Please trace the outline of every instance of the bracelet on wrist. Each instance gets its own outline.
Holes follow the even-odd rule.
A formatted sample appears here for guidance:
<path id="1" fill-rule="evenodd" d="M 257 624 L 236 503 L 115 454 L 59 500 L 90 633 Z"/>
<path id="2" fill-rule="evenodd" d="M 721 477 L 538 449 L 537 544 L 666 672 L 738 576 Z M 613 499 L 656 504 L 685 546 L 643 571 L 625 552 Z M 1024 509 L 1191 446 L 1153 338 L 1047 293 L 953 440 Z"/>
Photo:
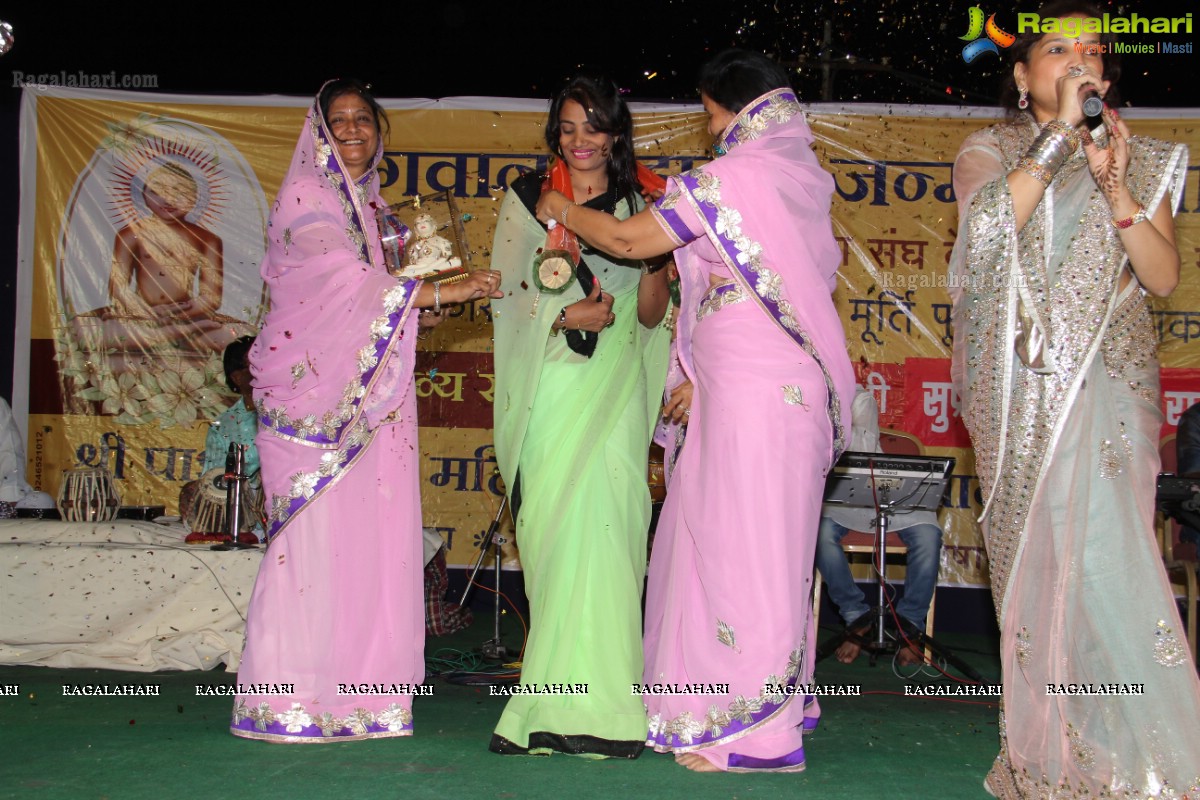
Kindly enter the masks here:
<path id="1" fill-rule="evenodd" d="M 440 296 L 440 285 L 438 282 L 434 282 L 433 287 L 434 297 L 433 314 L 440 314 L 441 309 Z"/>
<path id="2" fill-rule="evenodd" d="M 1070 153 L 1073 153 L 1078 147 L 1080 143 L 1082 135 L 1081 131 L 1063 120 L 1055 118 L 1049 121 L 1043 127 L 1043 131 L 1048 131 L 1054 134 L 1060 134 L 1065 136 Z"/>
<path id="3" fill-rule="evenodd" d="M 1015 168 L 1024 172 L 1039 181 L 1044 187 L 1048 187 L 1055 175 L 1045 166 L 1028 157 L 1020 159 Z"/>
<path id="4" fill-rule="evenodd" d="M 576 204 L 572 201 L 568 201 L 567 205 L 563 209 L 560 215 L 560 220 L 563 225 L 567 225 L 567 214 L 571 207 Z"/>
<path id="5" fill-rule="evenodd" d="M 551 331 L 551 335 L 556 337 L 561 330 L 565 330 L 567 325 L 566 314 L 566 307 L 562 307 L 557 318 L 558 328 L 552 322 Z"/>
<path id="6" fill-rule="evenodd" d="M 1148 220 L 1148 215 L 1144 206 L 1139 203 L 1136 212 L 1127 218 L 1119 219 L 1114 218 L 1110 221 L 1113 227 L 1119 230 L 1125 230 L 1137 224 Z"/>
<path id="7" fill-rule="evenodd" d="M 1023 171 L 1035 178 L 1045 187 L 1049 186 L 1057 172 L 1065 162 L 1073 150 L 1067 134 L 1050 126 L 1054 122 L 1060 123 L 1059 127 L 1067 125 L 1060 120 L 1055 120 L 1040 132 L 1033 142 L 1023 158 L 1018 161 L 1016 169 Z"/>

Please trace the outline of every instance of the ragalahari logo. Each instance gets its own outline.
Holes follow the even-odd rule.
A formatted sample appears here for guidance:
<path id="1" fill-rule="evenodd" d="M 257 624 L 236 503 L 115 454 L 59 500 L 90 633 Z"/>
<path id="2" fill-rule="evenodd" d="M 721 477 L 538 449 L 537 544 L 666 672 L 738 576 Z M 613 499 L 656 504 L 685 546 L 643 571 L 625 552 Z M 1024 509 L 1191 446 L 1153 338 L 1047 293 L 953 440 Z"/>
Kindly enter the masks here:
<path id="1" fill-rule="evenodd" d="M 995 22 L 995 14 L 987 16 L 985 24 L 985 13 L 978 5 L 969 9 L 969 26 L 967 34 L 958 38 L 968 42 L 961 53 L 965 63 L 970 63 L 983 54 L 989 52 L 999 56 L 999 48 L 1007 48 L 1013 44 L 1017 37 L 1002 30 Z M 981 37 L 986 33 L 986 39 Z"/>

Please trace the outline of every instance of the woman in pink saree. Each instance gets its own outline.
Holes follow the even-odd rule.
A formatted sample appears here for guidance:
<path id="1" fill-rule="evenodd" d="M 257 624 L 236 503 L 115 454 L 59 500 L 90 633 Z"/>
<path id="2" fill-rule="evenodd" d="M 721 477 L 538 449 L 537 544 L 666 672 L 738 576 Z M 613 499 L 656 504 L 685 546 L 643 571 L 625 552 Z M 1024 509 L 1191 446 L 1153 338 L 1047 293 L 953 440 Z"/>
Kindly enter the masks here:
<path id="1" fill-rule="evenodd" d="M 381 108 L 360 83 L 341 80 L 327 83 L 312 106 L 269 220 L 269 249 L 260 271 L 271 292 L 271 308 L 250 355 L 261 428 L 257 437 L 268 516 L 268 546 L 251 598 L 231 731 L 236 736 L 278 742 L 327 742 L 409 735 L 412 731 L 412 696 L 424 679 L 423 561 L 413 372 L 418 309 L 498 294 L 499 274 L 479 270 L 462 282 L 444 288 L 389 276 L 382 256 L 374 209 L 381 204 L 376 166 L 382 156 Z"/>
<path id="2" fill-rule="evenodd" d="M 811 681 L 815 651 L 811 602 L 814 550 L 825 476 L 844 448 L 854 381 L 841 324 L 831 298 L 840 257 L 829 217 L 833 182 L 809 148 L 813 138 L 783 70 L 761 55 L 732 49 L 717 56 L 702 71 L 700 87 L 719 159 L 671 179 L 663 197 L 648 210 L 621 223 L 549 195 L 539 205 L 539 217 L 564 222 L 588 242 L 620 257 L 647 257 L 674 249 L 683 287 L 678 336 L 679 363 L 694 391 L 678 393 L 673 404 L 686 403 L 687 435 L 669 485 L 650 564 L 645 634 L 645 698 L 650 718 L 647 744 L 696 771 L 798 771 L 804 768 L 803 733 L 817 724 L 818 705 L 799 688 Z"/>

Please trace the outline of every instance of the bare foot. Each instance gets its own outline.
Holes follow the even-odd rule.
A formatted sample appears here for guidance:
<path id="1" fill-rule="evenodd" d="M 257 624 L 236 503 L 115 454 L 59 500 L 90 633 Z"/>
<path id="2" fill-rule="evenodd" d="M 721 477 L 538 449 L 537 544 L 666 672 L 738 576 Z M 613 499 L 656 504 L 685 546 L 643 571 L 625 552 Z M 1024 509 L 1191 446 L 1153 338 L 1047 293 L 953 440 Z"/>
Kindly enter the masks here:
<path id="1" fill-rule="evenodd" d="M 900 667 L 907 667 L 923 665 L 925 660 L 923 653 L 917 650 L 911 645 L 905 645 L 897 653 L 897 662 Z"/>
<path id="2" fill-rule="evenodd" d="M 846 664 L 850 664 L 854 662 L 860 654 L 861 650 L 860 646 L 852 640 L 848 639 L 839 646 L 835 652 L 835 658 L 840 662 Z"/>
<path id="3" fill-rule="evenodd" d="M 674 755 L 676 762 L 681 765 L 692 771 L 699 772 L 720 772 L 719 768 L 701 755 L 694 753 L 683 753 Z"/>
<path id="4" fill-rule="evenodd" d="M 861 652 L 861 647 L 855 638 L 848 638 L 835 650 L 835 658 L 840 662 L 846 664 L 850 664 L 854 662 Z M 848 631 L 854 637 L 861 637 L 869 633 L 871 629 L 870 625 L 860 627 Z"/>

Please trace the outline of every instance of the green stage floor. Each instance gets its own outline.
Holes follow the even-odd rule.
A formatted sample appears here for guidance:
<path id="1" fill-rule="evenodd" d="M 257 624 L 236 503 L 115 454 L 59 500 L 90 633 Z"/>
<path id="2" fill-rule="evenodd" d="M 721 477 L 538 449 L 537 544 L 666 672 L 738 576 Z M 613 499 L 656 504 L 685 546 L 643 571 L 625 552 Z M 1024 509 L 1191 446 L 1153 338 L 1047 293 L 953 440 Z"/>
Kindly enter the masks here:
<path id="1" fill-rule="evenodd" d="M 414 737 L 314 746 L 283 746 L 234 738 L 226 731 L 232 706 L 230 698 L 196 696 L 195 684 L 232 683 L 235 676 L 221 672 L 141 673 L 0 666 L 0 687 L 18 685 L 17 693 L 0 697 L 0 797 L 135 800 L 173 798 L 321 798 L 621 798 L 748 798 L 805 797 L 827 800 L 870 798 L 946 800 L 987 798 L 981 783 L 996 753 L 997 697 L 938 699 L 903 696 L 905 681 L 895 676 L 887 662 L 871 668 L 862 657 L 850 667 L 829 659 L 817 664 L 817 683 L 862 687 L 862 696 L 826 698 L 819 730 L 806 740 L 807 771 L 795 775 L 694 774 L 674 764 L 672 757 L 648 752 L 635 761 L 594 761 L 558 755 L 547 757 L 503 757 L 485 749 L 506 698 L 489 696 L 487 689 L 452 685 L 436 679 L 435 697 L 416 698 Z M 996 641 L 981 636 L 946 636 L 947 643 L 989 680 L 997 679 Z M 159 697 L 64 697 L 63 684 L 158 684 Z M 491 620 L 484 615 L 470 630 L 429 642 L 428 651 L 475 647 L 490 635 Z M 910 683 L 948 683 L 927 677 Z"/>

